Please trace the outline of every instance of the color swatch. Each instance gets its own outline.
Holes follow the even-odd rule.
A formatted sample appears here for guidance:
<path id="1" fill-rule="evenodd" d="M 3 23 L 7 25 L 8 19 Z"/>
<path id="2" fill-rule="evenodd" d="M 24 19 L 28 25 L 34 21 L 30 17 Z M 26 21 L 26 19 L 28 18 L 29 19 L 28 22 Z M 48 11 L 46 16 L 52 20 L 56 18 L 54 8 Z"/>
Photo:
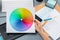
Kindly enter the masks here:
<path id="1" fill-rule="evenodd" d="M 17 31 L 26 31 L 32 26 L 34 19 L 32 14 L 28 9 L 24 8 L 18 8 L 13 11 L 12 12 L 10 15 L 10 16 L 9 20 L 12 27 Z"/>

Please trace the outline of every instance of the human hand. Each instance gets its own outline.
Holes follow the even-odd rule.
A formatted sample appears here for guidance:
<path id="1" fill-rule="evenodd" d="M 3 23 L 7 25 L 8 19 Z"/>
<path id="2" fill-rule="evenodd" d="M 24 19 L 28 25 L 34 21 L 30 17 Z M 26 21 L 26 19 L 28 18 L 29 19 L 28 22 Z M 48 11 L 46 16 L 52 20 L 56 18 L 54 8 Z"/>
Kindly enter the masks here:
<path id="1" fill-rule="evenodd" d="M 35 27 L 37 31 L 42 37 L 44 40 L 50 40 L 48 33 L 41 27 L 46 23 L 43 24 L 43 25 L 37 20 L 35 20 Z M 47 21 L 46 20 L 46 22 L 47 22 Z"/>
<path id="2" fill-rule="evenodd" d="M 37 31 L 38 32 L 42 32 L 43 31 L 42 26 L 42 24 L 37 20 L 35 20 L 35 27 Z"/>

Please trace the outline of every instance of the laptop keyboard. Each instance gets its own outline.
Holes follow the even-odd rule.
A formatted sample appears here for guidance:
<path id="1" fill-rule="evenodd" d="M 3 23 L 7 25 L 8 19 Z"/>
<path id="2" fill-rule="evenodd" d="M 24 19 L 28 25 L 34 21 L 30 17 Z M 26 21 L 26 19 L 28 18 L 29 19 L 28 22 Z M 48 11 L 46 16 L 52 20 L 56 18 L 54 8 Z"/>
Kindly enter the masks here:
<path id="1" fill-rule="evenodd" d="M 5 23 L 1 25 L 0 26 L 0 33 L 1 33 L 4 40 L 13 40 L 26 34 L 7 34 L 6 31 L 6 23 Z"/>

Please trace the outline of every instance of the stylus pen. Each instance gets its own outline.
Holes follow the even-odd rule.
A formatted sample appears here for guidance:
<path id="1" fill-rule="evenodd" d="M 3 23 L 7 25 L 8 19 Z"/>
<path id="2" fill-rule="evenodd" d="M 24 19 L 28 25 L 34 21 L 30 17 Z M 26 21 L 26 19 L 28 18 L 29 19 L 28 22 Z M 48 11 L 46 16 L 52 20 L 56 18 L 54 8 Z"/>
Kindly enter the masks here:
<path id="1" fill-rule="evenodd" d="M 42 26 L 43 26 L 50 20 L 52 20 L 52 18 L 48 18 L 43 20 L 46 22 L 44 22 Z"/>
<path id="2" fill-rule="evenodd" d="M 52 18 L 49 18 L 42 20 L 45 21 L 42 26 L 44 26 L 48 21 L 53 19 L 54 18 L 56 18 L 56 16 L 55 16 Z"/>
<path id="3" fill-rule="evenodd" d="M 51 18 L 44 19 L 44 21 L 52 20 L 53 19 L 57 17 L 55 16 Z"/>
<path id="4" fill-rule="evenodd" d="M 52 20 L 52 18 L 46 18 L 48 19 L 44 19 L 44 21 Z"/>

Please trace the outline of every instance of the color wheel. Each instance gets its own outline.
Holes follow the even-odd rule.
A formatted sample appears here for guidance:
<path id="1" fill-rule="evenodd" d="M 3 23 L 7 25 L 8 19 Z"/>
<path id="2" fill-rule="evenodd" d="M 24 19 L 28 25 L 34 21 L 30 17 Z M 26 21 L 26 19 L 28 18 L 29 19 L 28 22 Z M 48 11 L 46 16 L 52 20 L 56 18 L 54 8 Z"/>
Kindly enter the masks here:
<path id="1" fill-rule="evenodd" d="M 12 27 L 17 31 L 27 31 L 32 25 L 34 20 L 33 16 L 31 12 L 25 8 L 18 8 L 13 11 L 12 12 L 10 15 L 9 21 Z"/>

